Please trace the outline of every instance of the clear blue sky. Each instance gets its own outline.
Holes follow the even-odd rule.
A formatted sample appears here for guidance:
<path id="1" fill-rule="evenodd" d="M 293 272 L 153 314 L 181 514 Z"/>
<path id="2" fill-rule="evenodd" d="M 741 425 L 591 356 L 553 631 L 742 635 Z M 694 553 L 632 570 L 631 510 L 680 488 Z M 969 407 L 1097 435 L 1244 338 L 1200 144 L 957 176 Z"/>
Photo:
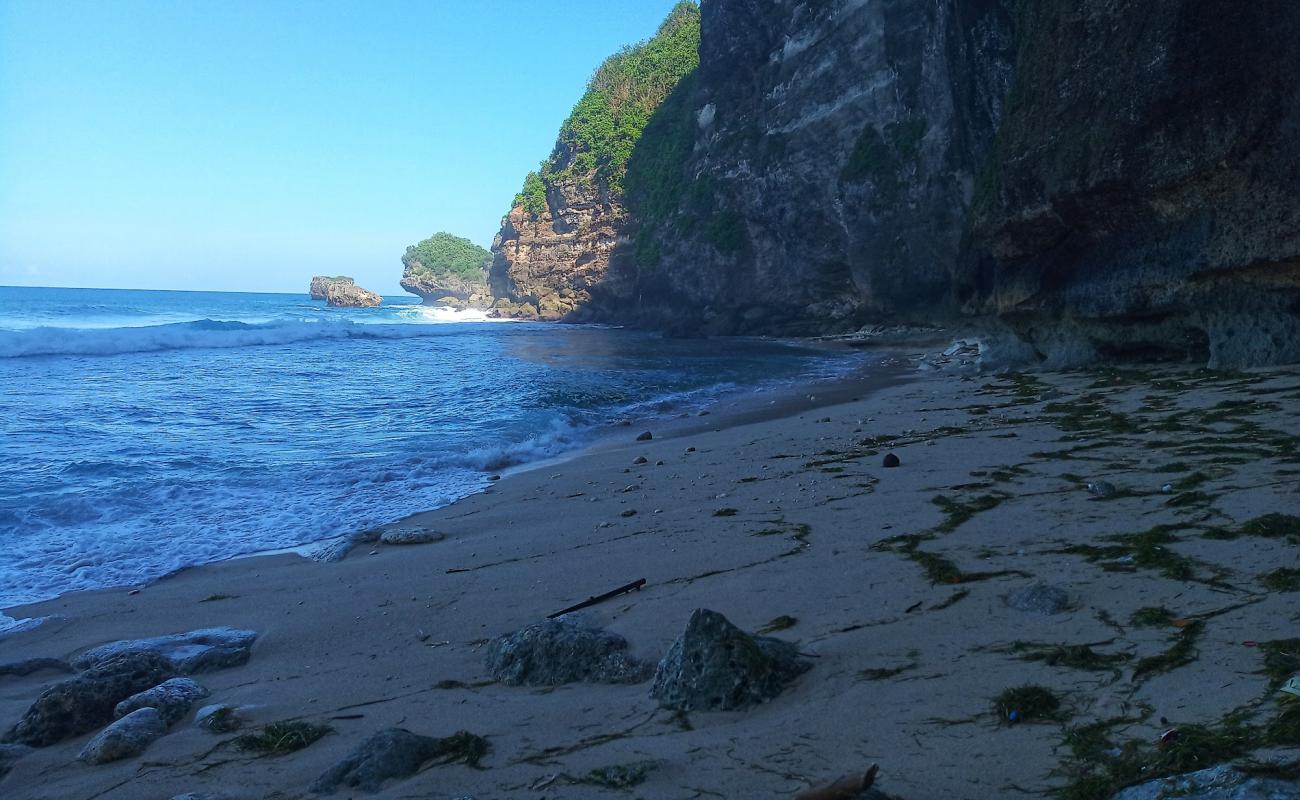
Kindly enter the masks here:
<path id="1" fill-rule="evenodd" d="M 525 174 L 550 152 L 557 131 L 596 65 L 620 46 L 650 37 L 675 0 L 352 0 L 345 2 L 278 0 L 0 0 L 0 285 L 23 285 L 303 292 L 312 273 L 349 274 L 380 293 L 399 293 L 400 255 L 406 246 L 442 228 L 487 246 Z"/>

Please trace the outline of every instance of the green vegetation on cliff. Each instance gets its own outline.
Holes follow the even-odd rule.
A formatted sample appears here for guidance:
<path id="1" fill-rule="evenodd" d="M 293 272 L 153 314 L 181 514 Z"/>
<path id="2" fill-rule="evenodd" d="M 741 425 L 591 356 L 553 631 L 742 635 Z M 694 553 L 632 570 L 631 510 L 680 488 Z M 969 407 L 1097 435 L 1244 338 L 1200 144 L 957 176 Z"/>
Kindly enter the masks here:
<path id="1" fill-rule="evenodd" d="M 484 273 L 491 261 L 491 253 L 467 239 L 444 232 L 439 232 L 415 245 L 407 247 L 402 259 L 403 265 L 409 270 L 434 274 L 454 274 L 468 281 L 485 282 Z"/>
<path id="2" fill-rule="evenodd" d="M 527 177 L 522 191 L 515 197 L 515 205 L 536 216 L 546 209 L 546 190 L 559 181 L 573 181 L 621 194 L 628 161 L 654 112 L 684 77 L 693 72 L 699 64 L 700 12 L 695 0 L 684 0 L 675 6 L 653 37 L 643 43 L 626 47 L 603 62 L 589 81 L 585 93 L 561 127 L 556 146 L 549 159 Z"/>

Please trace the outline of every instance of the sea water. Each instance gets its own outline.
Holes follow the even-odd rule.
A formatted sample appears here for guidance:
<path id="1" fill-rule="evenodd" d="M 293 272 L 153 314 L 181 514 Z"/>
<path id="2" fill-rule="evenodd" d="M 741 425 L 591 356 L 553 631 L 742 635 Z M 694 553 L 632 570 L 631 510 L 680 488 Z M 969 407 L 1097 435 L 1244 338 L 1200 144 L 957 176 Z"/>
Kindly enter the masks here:
<path id="1" fill-rule="evenodd" d="M 329 538 L 438 507 L 486 487 L 490 475 L 509 467 L 574 451 L 621 422 L 689 413 L 729 393 L 830 376 L 859 365 L 853 357 L 764 340 L 677 340 L 608 327 L 489 321 L 481 314 L 421 306 L 415 297 L 392 297 L 374 309 L 333 309 L 304 295 L 0 287 L 0 608 L 78 590 L 140 583 L 190 565 Z"/>

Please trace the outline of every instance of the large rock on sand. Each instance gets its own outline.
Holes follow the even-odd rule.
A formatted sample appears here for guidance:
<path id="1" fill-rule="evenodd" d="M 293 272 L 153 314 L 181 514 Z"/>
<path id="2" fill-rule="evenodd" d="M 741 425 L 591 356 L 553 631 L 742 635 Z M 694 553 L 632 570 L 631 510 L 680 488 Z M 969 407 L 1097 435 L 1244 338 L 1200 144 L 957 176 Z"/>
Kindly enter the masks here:
<path id="1" fill-rule="evenodd" d="M 367 792 L 377 792 L 387 780 L 407 778 L 416 773 L 422 764 L 444 752 L 444 742 L 440 739 L 418 735 L 403 729 L 392 728 L 380 731 L 362 742 L 346 757 L 318 779 L 310 788 L 313 793 L 325 794 L 337 791 L 340 787 L 357 788 Z"/>
<path id="2" fill-rule="evenodd" d="M 79 669 L 88 669 L 115 655 L 129 653 L 157 653 L 172 663 L 174 674 L 190 674 L 212 671 L 241 665 L 247 662 L 251 654 L 251 647 L 257 636 L 257 632 L 226 627 L 217 627 L 146 639 L 117 641 L 92 648 L 73 660 L 73 666 Z"/>
<path id="3" fill-rule="evenodd" d="M 153 708 L 141 708 L 120 719 L 105 729 L 88 742 L 79 755 L 79 760 L 91 764 L 101 764 L 136 756 L 144 752 L 151 743 L 166 733 L 167 725 L 158 711 Z"/>
<path id="4" fill-rule="evenodd" d="M 753 636 L 739 629 L 721 614 L 705 609 L 697 609 L 692 613 L 685 630 L 658 665 L 651 694 L 665 708 L 684 710 L 729 710 L 746 708 L 774 698 L 799 675 L 811 668 L 811 663 L 799 658 L 797 647 L 792 643 L 769 637 Z"/>
<path id="5" fill-rule="evenodd" d="M 1248 774 L 1229 765 L 1221 765 L 1211 768 L 1152 781 L 1127 788 L 1113 796 L 1111 800 L 1168 800 L 1175 798 L 1182 800 L 1300 800 L 1300 781 Z"/>
<path id="6" fill-rule="evenodd" d="M 128 651 L 108 655 L 82 674 L 52 686 L 41 694 L 21 719 L 4 737 L 5 742 L 41 747 L 91 731 L 113 721 L 115 705 L 135 694 L 154 687 L 176 674 L 172 663 L 163 656 L 153 652 Z"/>
<path id="7" fill-rule="evenodd" d="M 588 626 L 570 618 L 545 621 L 527 626 L 511 634 L 497 638 L 488 647 L 486 660 L 488 669 L 495 680 L 510 685 L 554 686 L 572 682 L 627 684 L 642 682 L 650 677 L 654 668 L 627 655 L 628 642 L 619 635 Z"/>
<path id="8" fill-rule="evenodd" d="M 197 700 L 208 697 L 210 693 L 207 689 L 189 678 L 178 677 L 170 679 L 150 689 L 136 694 L 117 704 L 114 711 L 116 717 L 124 717 L 139 709 L 149 707 L 157 710 L 168 727 L 182 719 Z"/>

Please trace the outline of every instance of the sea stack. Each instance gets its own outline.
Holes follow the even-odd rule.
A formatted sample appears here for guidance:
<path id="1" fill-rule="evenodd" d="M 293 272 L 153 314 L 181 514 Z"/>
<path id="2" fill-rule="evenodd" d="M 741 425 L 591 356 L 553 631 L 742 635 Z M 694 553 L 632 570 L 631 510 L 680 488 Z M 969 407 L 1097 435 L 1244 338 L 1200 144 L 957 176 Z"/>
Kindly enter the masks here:
<path id="1" fill-rule="evenodd" d="M 407 247 L 402 259 L 404 269 L 400 284 L 405 290 L 421 297 L 424 304 L 446 306 L 457 308 L 486 308 L 493 302 L 488 288 L 487 269 L 492 257 L 488 251 L 466 239 L 444 232 L 439 232 L 415 245 Z"/>
<path id="2" fill-rule="evenodd" d="M 353 278 L 345 276 L 314 276 L 311 282 L 309 292 L 312 299 L 326 300 L 328 305 L 336 307 L 377 307 L 382 303 L 382 297 L 378 294 L 357 286 Z"/>

